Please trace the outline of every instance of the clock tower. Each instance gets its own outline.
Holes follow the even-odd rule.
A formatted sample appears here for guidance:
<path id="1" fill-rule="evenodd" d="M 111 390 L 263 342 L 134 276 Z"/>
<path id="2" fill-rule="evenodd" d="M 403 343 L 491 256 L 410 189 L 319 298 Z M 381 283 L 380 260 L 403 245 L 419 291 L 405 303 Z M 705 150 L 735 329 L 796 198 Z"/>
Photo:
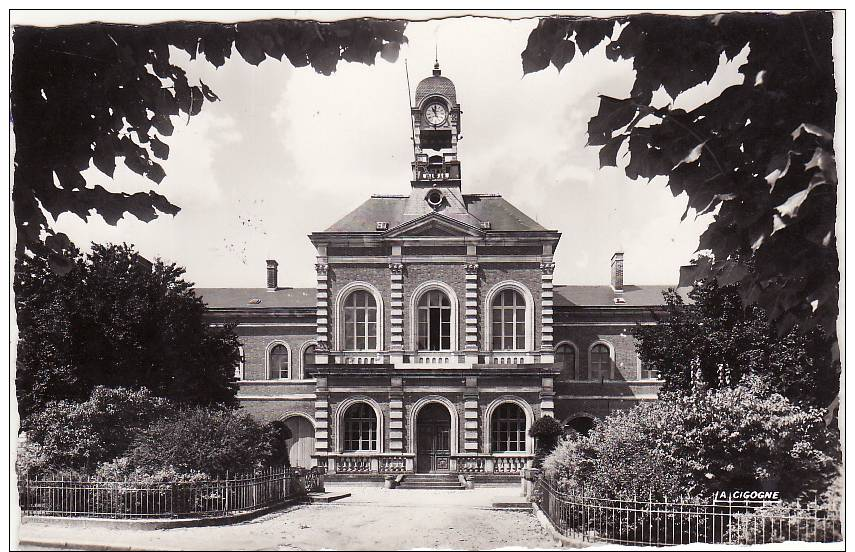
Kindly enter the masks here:
<path id="1" fill-rule="evenodd" d="M 413 165 L 413 187 L 455 187 L 459 190 L 461 177 L 460 166 L 457 156 L 457 143 L 460 138 L 461 110 L 457 100 L 455 86 L 449 78 L 442 76 L 438 62 L 434 65 L 433 74 L 419 82 L 415 95 L 414 104 L 411 108 L 415 158 Z"/>

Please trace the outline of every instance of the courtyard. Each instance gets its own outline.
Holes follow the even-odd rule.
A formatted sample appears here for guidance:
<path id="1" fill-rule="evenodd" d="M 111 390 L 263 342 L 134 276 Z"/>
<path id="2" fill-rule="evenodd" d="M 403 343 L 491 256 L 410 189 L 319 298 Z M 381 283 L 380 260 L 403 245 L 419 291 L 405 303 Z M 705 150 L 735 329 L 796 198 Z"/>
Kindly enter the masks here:
<path id="1" fill-rule="evenodd" d="M 299 505 L 268 514 L 253 520 L 233 525 L 148 531 L 59 527 L 30 523 L 21 526 L 19 536 L 22 542 L 44 543 L 46 549 L 64 542 L 70 548 L 112 547 L 116 549 L 263 550 L 370 550 L 426 548 L 437 549 L 488 549 L 507 548 L 552 549 L 558 546 L 543 529 L 530 511 L 490 509 L 494 502 L 511 498 L 518 499 L 519 488 L 479 488 L 467 491 L 393 490 L 371 487 L 336 487 L 330 490 L 350 492 L 352 496 L 329 504 Z M 29 544 L 20 549 L 43 549 Z"/>

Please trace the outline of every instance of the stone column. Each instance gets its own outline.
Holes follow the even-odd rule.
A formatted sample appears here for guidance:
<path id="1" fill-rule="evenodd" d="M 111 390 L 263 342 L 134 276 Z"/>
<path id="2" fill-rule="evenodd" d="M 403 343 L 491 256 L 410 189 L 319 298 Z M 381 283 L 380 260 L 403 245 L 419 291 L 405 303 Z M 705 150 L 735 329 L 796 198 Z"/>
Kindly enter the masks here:
<path id="1" fill-rule="evenodd" d="M 555 395 L 554 388 L 554 378 L 550 377 L 542 377 L 542 386 L 540 394 L 540 406 L 541 416 L 549 416 L 554 418 L 554 399 Z"/>
<path id="2" fill-rule="evenodd" d="M 391 292 L 390 297 L 390 341 L 391 363 L 403 363 L 404 357 L 404 341 L 403 337 L 404 331 L 404 309 L 403 286 L 403 277 L 404 265 L 400 262 L 389 262 Z"/>
<path id="3" fill-rule="evenodd" d="M 479 450 L 479 401 L 478 378 L 474 376 L 468 376 L 465 378 L 466 386 L 464 393 L 464 442 L 463 453 L 468 454 L 477 454 Z"/>
<path id="4" fill-rule="evenodd" d="M 389 401 L 389 453 L 404 453 L 404 419 L 403 396 L 403 379 L 400 377 L 392 377 L 390 382 Z"/>
<path id="5" fill-rule="evenodd" d="M 328 364 L 330 347 L 329 336 L 329 311 L 330 313 L 328 278 L 328 266 L 326 256 L 318 256 L 318 261 L 315 266 L 317 275 L 317 308 L 316 312 L 317 322 L 317 344 L 315 362 L 317 364 Z"/>
<path id="6" fill-rule="evenodd" d="M 478 283 L 479 265 L 475 262 L 470 262 L 465 265 L 466 276 L 465 277 L 466 294 L 465 299 L 465 342 L 464 349 L 466 362 L 472 364 L 478 364 L 479 341 L 478 328 Z"/>
<path id="7" fill-rule="evenodd" d="M 327 455 L 331 451 L 329 427 L 329 394 L 326 377 L 317 377 L 314 421 L 315 423 L 315 452 L 318 458 L 318 466 L 324 465 L 327 460 Z M 335 468 L 333 459 L 329 457 L 328 469 L 330 473 L 334 473 Z"/>
<path id="8" fill-rule="evenodd" d="M 542 278 L 541 283 L 541 346 L 540 351 L 542 363 L 554 363 L 553 318 L 553 275 L 555 263 L 550 260 L 541 263 Z"/>

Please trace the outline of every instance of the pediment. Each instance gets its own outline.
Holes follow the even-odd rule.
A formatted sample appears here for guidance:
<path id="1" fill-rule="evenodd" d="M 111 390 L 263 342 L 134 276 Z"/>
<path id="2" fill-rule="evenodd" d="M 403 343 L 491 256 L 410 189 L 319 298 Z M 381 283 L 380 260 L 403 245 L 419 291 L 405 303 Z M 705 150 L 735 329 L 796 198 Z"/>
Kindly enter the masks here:
<path id="1" fill-rule="evenodd" d="M 409 236 L 418 237 L 479 237 L 484 234 L 480 229 L 470 225 L 437 213 L 432 213 L 404 223 L 387 231 L 385 237 L 405 237 Z"/>

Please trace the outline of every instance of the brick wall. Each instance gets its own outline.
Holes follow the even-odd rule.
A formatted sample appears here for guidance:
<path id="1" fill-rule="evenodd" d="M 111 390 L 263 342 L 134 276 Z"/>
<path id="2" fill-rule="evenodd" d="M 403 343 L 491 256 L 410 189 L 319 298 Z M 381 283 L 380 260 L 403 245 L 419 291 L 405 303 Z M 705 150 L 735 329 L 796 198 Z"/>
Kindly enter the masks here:
<path id="1" fill-rule="evenodd" d="M 302 373 L 303 363 L 300 353 L 301 349 L 307 342 L 315 341 L 316 335 L 315 328 L 308 326 L 272 326 L 256 327 L 240 325 L 235 329 L 244 351 L 244 380 L 267 380 L 265 356 L 268 346 L 275 341 L 283 341 L 291 351 L 291 365 L 292 375 L 296 380 L 296 375 Z"/>
<path id="2" fill-rule="evenodd" d="M 559 326 L 554 329 L 554 341 L 556 346 L 565 341 L 569 341 L 576 345 L 578 355 L 577 364 L 582 374 L 588 374 L 592 380 L 595 376 L 591 371 L 589 353 L 590 347 L 597 342 L 604 342 L 610 346 L 613 352 L 613 359 L 614 379 L 628 381 L 639 379 L 635 340 L 630 333 L 632 326 Z M 567 373 L 567 380 L 571 375 Z M 610 379 L 608 375 L 604 379 Z"/>

